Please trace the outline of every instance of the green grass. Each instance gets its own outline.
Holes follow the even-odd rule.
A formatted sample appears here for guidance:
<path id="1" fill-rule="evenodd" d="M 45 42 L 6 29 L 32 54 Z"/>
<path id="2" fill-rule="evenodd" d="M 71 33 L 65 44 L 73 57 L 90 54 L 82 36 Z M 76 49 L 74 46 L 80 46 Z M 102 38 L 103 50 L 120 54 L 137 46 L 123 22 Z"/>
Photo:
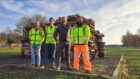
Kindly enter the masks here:
<path id="1" fill-rule="evenodd" d="M 21 48 L 19 47 L 11 47 L 13 48 L 9 47 L 0 47 L 0 55 L 1 53 L 8 54 L 20 54 L 21 50 Z"/>
<path id="2" fill-rule="evenodd" d="M 120 55 L 126 56 L 124 57 L 128 58 L 128 63 L 130 66 L 129 71 L 129 75 L 128 79 L 140 79 L 140 49 L 130 48 L 107 48 L 106 51 L 107 51 L 107 55 L 115 56 L 117 55 L 121 56 Z"/>
<path id="3" fill-rule="evenodd" d="M 0 71 L 0 79 L 77 79 L 75 74 L 70 74 L 61 72 L 61 73 L 57 71 L 58 72 L 50 70 L 38 69 L 24 68 L 22 68 L 18 67 L 20 68 L 16 67 L 6 67 L 6 70 L 2 68 Z M 80 79 L 91 79 L 94 77 L 89 77 L 91 76 L 87 77 L 83 76 L 79 76 Z"/>
<path id="4" fill-rule="evenodd" d="M 107 54 L 107 55 L 114 56 L 120 56 L 122 55 L 126 57 L 127 59 L 128 57 L 128 63 L 130 66 L 129 70 L 129 74 L 128 79 L 140 79 L 140 75 L 139 77 L 140 73 L 140 49 L 136 48 L 138 49 L 134 48 L 106 48 Z M 13 54 L 20 54 L 20 47 L 8 48 L 5 47 L 5 48 L 0 47 L 0 53 Z M 18 76 L 26 75 L 25 76 L 26 79 L 31 78 L 33 77 L 31 76 L 35 73 L 36 73 L 42 76 L 43 77 L 39 77 L 38 75 L 34 75 L 36 76 L 34 79 L 44 79 L 46 78 L 43 73 L 42 74 L 40 73 L 40 74 L 37 72 L 42 72 L 42 71 L 38 71 L 30 72 L 26 71 L 29 73 L 23 73 L 23 70 L 19 71 L 22 73 Z M 62 74 L 60 75 L 55 73 L 55 76 L 53 72 L 50 73 L 52 73 L 51 77 L 53 78 L 51 79 L 72 79 L 74 76 L 66 74 Z M 14 77 L 14 75 L 10 75 L 12 76 L 8 78 L 12 78 L 15 79 L 17 76 Z M 2 78 L 4 79 L 7 79 L 8 75 L 5 75 L 5 77 Z M 3 76 L 4 76 L 4 73 L 3 74 L 1 72 L 0 77 L 0 79 L 1 79 L 2 74 Z M 11 73 L 8 74 L 13 74 L 14 74 L 14 73 L 12 73 L 12 70 Z M 29 77 L 26 77 L 27 74 Z M 84 79 L 86 78 L 82 78 L 80 79 Z M 15 74 L 17 73 L 18 71 L 17 72 Z"/>

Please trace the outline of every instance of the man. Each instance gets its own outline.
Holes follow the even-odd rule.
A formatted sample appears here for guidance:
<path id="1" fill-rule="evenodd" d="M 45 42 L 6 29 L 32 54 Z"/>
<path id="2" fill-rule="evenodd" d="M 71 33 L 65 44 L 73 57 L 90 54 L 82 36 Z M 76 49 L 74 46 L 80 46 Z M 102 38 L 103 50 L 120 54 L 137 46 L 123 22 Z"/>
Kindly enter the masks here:
<path id="1" fill-rule="evenodd" d="M 35 28 L 34 26 L 29 32 L 29 36 L 30 42 L 31 46 L 30 44 L 31 50 L 31 63 L 32 67 L 35 67 L 35 57 L 37 54 L 37 66 L 40 67 L 41 57 L 40 53 L 41 45 L 44 40 L 44 32 L 40 25 L 40 23 L 38 20 L 35 24 Z"/>
<path id="2" fill-rule="evenodd" d="M 52 63 L 51 63 L 53 68 L 55 68 L 55 52 L 56 46 L 56 42 L 53 37 L 54 32 L 56 28 L 56 26 L 54 24 L 54 20 L 55 19 L 51 18 L 49 20 L 49 25 L 45 27 L 45 43 L 46 43 L 44 56 L 43 59 L 43 64 L 42 68 L 44 68 L 46 64 L 46 61 L 48 57 L 48 56 L 50 52 L 51 57 Z"/>
<path id="3" fill-rule="evenodd" d="M 65 56 L 67 65 L 67 70 L 71 70 L 72 69 L 70 61 L 70 47 L 71 49 L 70 40 L 70 27 L 71 27 L 67 22 L 67 17 L 62 17 L 62 24 L 59 25 L 54 34 L 54 39 L 57 41 L 58 45 L 58 51 L 56 55 L 57 57 L 56 58 L 57 70 L 60 70 L 61 68 L 61 60 L 63 52 L 64 50 L 65 52 L 65 54 L 66 58 Z"/>
<path id="4" fill-rule="evenodd" d="M 88 50 L 89 50 L 88 46 L 88 42 L 90 38 L 90 29 L 88 25 L 84 24 L 83 23 L 83 17 L 79 16 L 77 19 L 77 25 L 72 28 L 71 33 L 71 41 L 73 45 L 74 43 L 74 59 L 73 63 L 74 71 L 78 71 L 79 69 L 79 59 L 81 54 L 82 54 L 82 58 L 85 66 L 85 70 L 87 73 L 91 73 L 91 64 L 89 58 L 89 54 Z"/>

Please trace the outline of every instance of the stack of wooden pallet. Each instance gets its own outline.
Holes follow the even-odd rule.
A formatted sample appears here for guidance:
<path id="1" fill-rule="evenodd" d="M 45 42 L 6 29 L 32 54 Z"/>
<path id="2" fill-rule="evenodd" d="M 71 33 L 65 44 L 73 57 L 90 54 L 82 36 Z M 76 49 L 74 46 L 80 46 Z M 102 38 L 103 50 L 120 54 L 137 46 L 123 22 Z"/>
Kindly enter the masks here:
<path id="1" fill-rule="evenodd" d="M 91 19 L 87 19 L 84 17 L 83 16 L 84 20 L 84 23 L 89 25 L 90 27 L 91 32 L 91 36 L 88 46 L 89 44 L 89 49 L 91 58 L 94 58 L 96 54 L 98 57 L 104 57 L 105 55 L 105 53 L 104 48 L 105 44 L 102 39 L 104 36 L 103 34 L 98 31 L 95 30 L 95 22 Z M 25 39 L 28 43 L 29 41 L 28 37 L 29 33 L 28 35 L 30 29 L 31 29 L 32 26 L 34 26 L 33 22 L 32 24 L 28 24 L 30 25 L 24 27 L 23 32 L 24 30 L 24 34 L 23 37 L 24 37 L 23 41 L 25 41 Z M 68 18 L 68 23 L 70 23 L 73 27 L 76 23 L 77 17 L 81 15 L 76 14 L 74 15 L 69 15 Z M 62 18 L 58 18 L 55 23 L 55 25 L 56 25 L 60 24 L 62 20 L 60 19 Z M 44 46 L 41 48 L 43 48 L 42 51 L 44 51 Z M 44 30 L 44 25 L 42 25 L 42 26 Z"/>
<path id="2" fill-rule="evenodd" d="M 100 31 L 96 30 L 95 29 L 95 22 L 91 19 L 86 19 L 86 18 L 82 16 L 84 19 L 84 23 L 89 25 L 90 26 L 91 34 L 90 40 L 89 43 L 90 55 L 93 59 L 95 56 L 95 55 L 99 55 L 97 56 L 101 58 L 105 56 L 105 52 L 104 48 L 105 46 L 105 42 L 103 42 L 103 40 L 104 34 L 100 33 Z M 68 22 L 72 24 L 70 25 L 75 25 L 76 23 L 77 17 L 81 15 L 75 14 L 77 15 L 72 15 L 68 16 Z"/>

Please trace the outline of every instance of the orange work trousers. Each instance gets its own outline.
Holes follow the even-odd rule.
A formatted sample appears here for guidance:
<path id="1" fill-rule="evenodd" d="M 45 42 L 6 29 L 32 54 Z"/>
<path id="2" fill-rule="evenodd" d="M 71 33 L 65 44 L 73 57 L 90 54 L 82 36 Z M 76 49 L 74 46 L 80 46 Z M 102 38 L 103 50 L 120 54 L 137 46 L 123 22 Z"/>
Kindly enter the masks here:
<path id="1" fill-rule="evenodd" d="M 79 70 L 79 60 L 82 53 L 82 57 L 84 64 L 85 71 L 86 70 L 91 70 L 91 63 L 89 58 L 89 54 L 88 49 L 89 51 L 88 45 L 74 45 L 74 60 L 73 65 L 74 69 Z"/>

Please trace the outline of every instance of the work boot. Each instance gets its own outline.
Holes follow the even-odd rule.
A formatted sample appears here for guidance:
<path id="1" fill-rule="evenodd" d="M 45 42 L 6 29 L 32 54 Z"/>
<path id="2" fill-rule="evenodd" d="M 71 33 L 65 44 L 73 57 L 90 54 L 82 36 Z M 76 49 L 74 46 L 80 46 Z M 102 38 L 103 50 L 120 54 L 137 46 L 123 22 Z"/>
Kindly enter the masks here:
<path id="1" fill-rule="evenodd" d="M 55 69 L 57 67 L 54 65 L 52 65 L 52 68 Z"/>
<path id="2" fill-rule="evenodd" d="M 78 72 L 80 70 L 76 69 L 73 69 L 74 72 Z"/>
<path id="3" fill-rule="evenodd" d="M 33 64 L 32 63 L 30 67 L 32 68 L 35 68 L 35 65 Z"/>
<path id="4" fill-rule="evenodd" d="M 57 67 L 57 70 L 60 71 L 62 69 L 59 67 Z"/>
<path id="5" fill-rule="evenodd" d="M 91 74 L 91 70 L 86 70 L 85 72 L 89 74 Z"/>
<path id="6" fill-rule="evenodd" d="M 37 64 L 36 66 L 37 68 L 41 68 L 40 64 Z"/>
<path id="7" fill-rule="evenodd" d="M 43 65 L 39 68 L 43 69 L 47 66 Z"/>
<path id="8" fill-rule="evenodd" d="M 59 72 L 61 69 L 61 64 L 57 64 L 56 66 L 57 66 L 56 68 Z"/>
<path id="9" fill-rule="evenodd" d="M 68 71 L 72 71 L 73 69 L 73 67 L 72 66 L 68 66 L 67 69 Z"/>

